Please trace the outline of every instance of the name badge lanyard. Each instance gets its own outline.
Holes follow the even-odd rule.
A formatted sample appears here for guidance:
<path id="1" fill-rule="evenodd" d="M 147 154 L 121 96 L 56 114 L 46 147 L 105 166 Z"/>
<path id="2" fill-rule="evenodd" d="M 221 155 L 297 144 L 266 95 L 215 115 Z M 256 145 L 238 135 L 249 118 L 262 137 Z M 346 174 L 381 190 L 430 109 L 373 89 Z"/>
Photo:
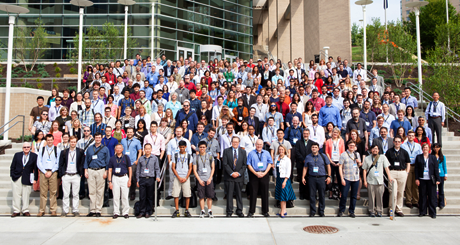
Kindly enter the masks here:
<path id="1" fill-rule="evenodd" d="M 147 157 L 147 163 L 146 161 L 145 169 L 148 171 L 149 168 L 148 167 L 149 162 L 151 158 L 150 156 L 148 159 Z"/>
<path id="2" fill-rule="evenodd" d="M 184 164 L 187 157 L 186 154 L 182 159 L 182 156 L 181 158 L 179 154 L 179 161 L 181 162 L 182 166 L 182 168 L 184 168 Z"/>
<path id="3" fill-rule="evenodd" d="M 388 142 L 389 141 L 382 138 L 382 142 L 383 150 L 386 152 L 385 148 L 386 150 L 387 148 Z"/>
<path id="4" fill-rule="evenodd" d="M 49 149 L 46 150 L 48 155 L 48 159 L 51 159 L 51 156 L 54 150 L 54 148 L 51 148 L 51 151 L 47 150 Z"/>
<path id="5" fill-rule="evenodd" d="M 399 156 L 400 152 L 399 151 L 395 151 L 396 162 L 397 160 L 399 163 Z"/>
<path id="6" fill-rule="evenodd" d="M 26 165 L 29 159 L 30 154 L 26 154 L 28 155 L 24 158 L 23 156 L 23 170 Z"/>
<path id="7" fill-rule="evenodd" d="M 261 159 L 262 159 L 262 156 L 263 152 L 259 153 L 257 151 L 258 160 L 259 158 L 259 163 L 263 163 Z"/>
<path id="8" fill-rule="evenodd" d="M 351 157 L 348 151 L 347 150 L 347 154 L 349 157 L 353 162 L 353 164 L 355 164 L 356 158 L 357 157 L 353 158 Z M 358 176 L 359 172 L 359 168 L 356 168 L 356 173 Z"/>
<path id="9" fill-rule="evenodd" d="M 314 133 L 315 138 L 316 136 L 316 130 L 318 126 L 312 126 Z"/>
<path id="10" fill-rule="evenodd" d="M 338 145 L 340 138 L 339 140 L 338 138 L 336 142 L 333 141 L 333 145 L 334 151 L 337 151 L 338 149 Z"/>
<path id="11" fill-rule="evenodd" d="M 411 145 L 408 141 L 407 143 L 411 154 L 412 156 L 414 149 L 415 151 L 415 143 L 414 143 L 412 148 L 411 149 Z"/>
<path id="12" fill-rule="evenodd" d="M 273 127 L 270 127 L 270 130 L 273 138 L 275 136 L 274 131 L 275 131 Z"/>
<path id="13" fill-rule="evenodd" d="M 153 144 L 154 146 L 156 143 L 156 141 L 158 137 L 159 136 L 155 135 L 155 141 L 154 139 Z M 153 138 L 152 134 L 151 133 L 150 135 L 153 141 Z M 129 147 L 129 146 L 128 145 L 128 147 Z"/>
<path id="14" fill-rule="evenodd" d="M 433 102 L 433 113 L 437 113 L 437 110 L 438 102 Z"/>
<path id="15" fill-rule="evenodd" d="M 74 161 L 76 154 L 76 152 L 74 152 L 72 156 L 72 153 L 69 153 L 69 154 L 71 158 L 71 162 L 76 162 Z"/>
<path id="16" fill-rule="evenodd" d="M 255 146 L 255 145 L 256 139 L 255 141 L 256 137 L 251 137 L 253 138 L 249 137 L 253 145 L 254 148 Z"/>
<path id="17" fill-rule="evenodd" d="M 206 169 L 206 153 L 204 156 L 204 160 L 203 157 L 201 154 L 199 155 L 203 165 L 203 168 L 201 169 Z"/>

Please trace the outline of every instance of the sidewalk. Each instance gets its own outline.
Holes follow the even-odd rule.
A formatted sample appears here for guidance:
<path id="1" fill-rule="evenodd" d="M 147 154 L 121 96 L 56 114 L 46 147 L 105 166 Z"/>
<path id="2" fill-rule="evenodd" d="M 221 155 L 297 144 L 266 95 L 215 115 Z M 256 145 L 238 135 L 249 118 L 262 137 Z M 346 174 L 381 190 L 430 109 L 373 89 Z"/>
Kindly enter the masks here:
<path id="1" fill-rule="evenodd" d="M 144 244 L 148 243 L 163 244 L 232 244 L 303 244 L 314 239 L 315 244 L 425 244 L 458 244 L 460 237 L 460 217 L 454 216 L 438 217 L 435 221 L 430 218 L 408 217 L 398 218 L 394 221 L 384 218 L 359 218 L 353 219 L 348 217 L 340 218 L 294 218 L 282 219 L 273 217 L 269 218 L 217 218 L 213 219 L 185 218 L 161 218 L 157 221 L 145 218 L 138 220 L 132 217 L 127 220 L 120 218 L 116 220 L 109 218 L 50 218 L 0 217 L 0 235 L 2 244 L 112 244 Z M 303 227 L 310 225 L 324 225 L 336 227 L 340 230 L 334 234 L 311 234 L 303 231 Z"/>

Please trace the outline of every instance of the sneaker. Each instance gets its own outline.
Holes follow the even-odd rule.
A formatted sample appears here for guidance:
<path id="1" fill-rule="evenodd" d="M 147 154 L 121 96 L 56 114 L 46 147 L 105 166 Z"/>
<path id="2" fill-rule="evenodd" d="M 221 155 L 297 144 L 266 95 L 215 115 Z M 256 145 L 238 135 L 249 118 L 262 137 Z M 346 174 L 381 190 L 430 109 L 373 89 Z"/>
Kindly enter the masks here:
<path id="1" fill-rule="evenodd" d="M 74 213 L 74 217 L 80 217 L 80 216 L 79 212 L 74 212 L 73 215 Z"/>
<path id="2" fill-rule="evenodd" d="M 376 217 L 382 217 L 382 213 L 377 213 Z"/>
<path id="3" fill-rule="evenodd" d="M 199 217 L 202 218 L 206 217 L 205 216 L 205 212 L 203 211 L 202 210 Z"/>
<path id="4" fill-rule="evenodd" d="M 369 215 L 369 217 L 373 217 L 372 218 L 376 217 L 374 213 L 371 212 Z"/>
<path id="5" fill-rule="evenodd" d="M 179 210 L 175 210 L 175 211 L 172 216 L 172 218 L 179 217 L 180 217 L 180 213 Z"/>
<path id="6" fill-rule="evenodd" d="M 63 212 L 61 213 L 61 217 L 66 217 L 67 215 L 67 213 Z"/>
<path id="7" fill-rule="evenodd" d="M 192 216 L 187 209 L 186 211 L 185 209 L 184 216 L 187 217 L 192 217 Z"/>
<path id="8" fill-rule="evenodd" d="M 208 214 L 209 219 L 210 218 L 214 218 L 213 213 L 212 215 L 212 211 L 209 211 Z"/>

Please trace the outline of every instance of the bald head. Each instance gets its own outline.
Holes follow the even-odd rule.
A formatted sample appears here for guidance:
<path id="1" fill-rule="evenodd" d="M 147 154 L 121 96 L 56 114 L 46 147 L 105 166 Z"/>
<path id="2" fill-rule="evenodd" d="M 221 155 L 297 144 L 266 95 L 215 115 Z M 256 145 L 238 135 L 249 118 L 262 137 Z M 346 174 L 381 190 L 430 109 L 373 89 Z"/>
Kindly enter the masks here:
<path id="1" fill-rule="evenodd" d="M 262 139 L 258 139 L 256 142 L 256 149 L 259 153 L 260 151 L 261 153 L 263 146 L 264 143 Z"/>
<path id="2" fill-rule="evenodd" d="M 28 142 L 24 142 L 22 146 L 22 147 L 24 154 L 28 154 L 30 152 L 31 148 L 31 144 Z"/>

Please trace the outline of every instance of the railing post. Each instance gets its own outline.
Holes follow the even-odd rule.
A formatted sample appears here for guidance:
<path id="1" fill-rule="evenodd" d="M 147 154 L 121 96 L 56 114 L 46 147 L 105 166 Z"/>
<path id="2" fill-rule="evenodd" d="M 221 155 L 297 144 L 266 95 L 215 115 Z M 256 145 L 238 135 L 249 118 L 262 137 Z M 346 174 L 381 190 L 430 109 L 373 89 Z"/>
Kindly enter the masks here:
<path id="1" fill-rule="evenodd" d="M 25 115 L 21 116 L 23 117 L 23 121 L 22 134 L 22 143 L 24 143 L 24 139 L 25 135 L 24 136 L 25 126 Z"/>

